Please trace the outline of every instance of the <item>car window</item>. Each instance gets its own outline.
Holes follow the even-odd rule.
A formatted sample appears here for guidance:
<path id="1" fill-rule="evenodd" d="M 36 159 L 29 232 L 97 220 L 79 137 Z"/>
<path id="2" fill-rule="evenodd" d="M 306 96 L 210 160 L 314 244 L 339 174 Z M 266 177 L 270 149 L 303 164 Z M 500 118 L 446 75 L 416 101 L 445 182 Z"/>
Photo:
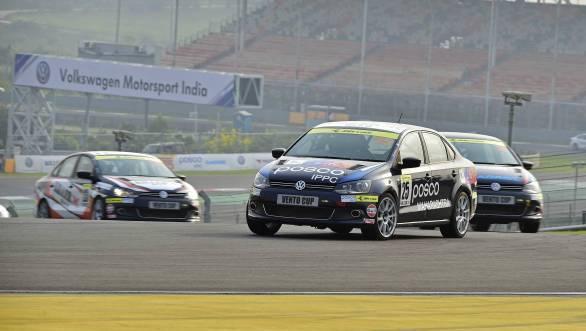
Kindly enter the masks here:
<path id="1" fill-rule="evenodd" d="M 76 172 L 83 171 L 91 173 L 93 173 L 93 166 L 92 162 L 90 158 L 86 156 L 81 156 L 77 166 L 77 168 Z"/>
<path id="2" fill-rule="evenodd" d="M 399 149 L 400 157 L 400 163 L 402 163 L 402 160 L 407 157 L 416 158 L 424 162 L 425 160 L 423 149 L 420 137 L 417 132 L 412 132 L 407 135 L 403 140 Z"/>
<path id="3" fill-rule="evenodd" d="M 424 132 L 423 134 L 425 143 L 426 145 L 430 163 L 434 163 L 443 162 L 448 160 L 447 156 L 446 147 L 441 137 L 435 134 Z"/>
<path id="4" fill-rule="evenodd" d="M 59 177 L 71 177 L 73 173 L 74 168 L 78 158 L 79 157 L 75 156 L 67 159 L 63 162 L 61 166 L 57 175 Z"/>

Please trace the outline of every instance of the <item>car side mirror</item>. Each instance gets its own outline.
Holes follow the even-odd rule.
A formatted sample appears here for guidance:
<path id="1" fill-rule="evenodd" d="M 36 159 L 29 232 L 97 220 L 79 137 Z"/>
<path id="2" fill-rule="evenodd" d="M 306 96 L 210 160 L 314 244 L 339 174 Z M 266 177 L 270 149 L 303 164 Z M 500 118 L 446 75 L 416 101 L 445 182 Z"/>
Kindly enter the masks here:
<path id="1" fill-rule="evenodd" d="M 533 168 L 534 164 L 533 162 L 527 161 L 522 161 L 523 167 L 527 170 L 531 170 Z"/>
<path id="2" fill-rule="evenodd" d="M 420 166 L 421 164 L 421 160 L 417 158 L 411 157 L 405 157 L 407 158 L 403 158 L 402 163 L 400 166 L 401 169 L 416 168 Z"/>
<path id="3" fill-rule="evenodd" d="M 176 177 L 183 181 L 186 181 L 186 177 L 187 179 L 186 175 L 177 174 L 176 176 L 178 176 Z"/>
<path id="4" fill-rule="evenodd" d="M 281 157 L 286 151 L 286 149 L 282 148 L 274 148 L 276 149 L 272 149 L 272 154 L 273 158 L 277 159 Z"/>
<path id="5" fill-rule="evenodd" d="M 94 183 L 98 181 L 97 180 L 95 176 L 90 172 L 86 171 L 78 171 L 77 173 L 77 177 L 81 179 L 85 179 L 90 180 Z"/>

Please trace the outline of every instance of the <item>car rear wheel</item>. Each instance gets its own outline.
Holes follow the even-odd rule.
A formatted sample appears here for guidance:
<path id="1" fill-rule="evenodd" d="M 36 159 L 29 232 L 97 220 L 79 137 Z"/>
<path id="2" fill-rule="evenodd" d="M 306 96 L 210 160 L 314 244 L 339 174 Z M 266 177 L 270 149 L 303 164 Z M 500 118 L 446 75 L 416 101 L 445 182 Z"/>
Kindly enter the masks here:
<path id="1" fill-rule="evenodd" d="M 103 199 L 97 198 L 94 203 L 93 206 L 91 215 L 91 219 L 96 220 L 103 220 L 104 218 L 104 203 Z"/>
<path id="2" fill-rule="evenodd" d="M 477 223 L 475 224 L 471 224 L 471 227 L 474 231 L 479 232 L 487 232 L 490 228 L 491 224 L 489 223 Z"/>
<path id="3" fill-rule="evenodd" d="M 352 227 L 343 225 L 334 225 L 329 227 L 333 232 L 344 235 L 349 234 L 353 229 Z"/>
<path id="4" fill-rule="evenodd" d="M 376 220 L 374 224 L 370 225 L 366 225 L 361 228 L 362 233 L 367 239 L 374 240 L 388 240 L 392 237 L 396 229 L 398 218 L 398 210 L 395 198 L 388 194 L 382 194 L 377 210 Z"/>
<path id="5" fill-rule="evenodd" d="M 537 233 L 539 230 L 540 226 L 540 222 L 520 222 L 519 224 L 519 228 L 522 233 Z"/>
<path id="6" fill-rule="evenodd" d="M 46 200 L 41 200 L 37 208 L 37 218 L 43 218 L 47 219 L 52 217 L 51 216 L 50 208 Z"/>
<path id="7" fill-rule="evenodd" d="M 456 197 L 453 211 L 451 219 L 449 223 L 444 225 L 440 226 L 440 230 L 442 234 L 445 238 L 463 238 L 467 231 L 469 224 L 471 212 L 470 207 L 470 200 L 468 196 L 465 192 L 459 192 Z"/>

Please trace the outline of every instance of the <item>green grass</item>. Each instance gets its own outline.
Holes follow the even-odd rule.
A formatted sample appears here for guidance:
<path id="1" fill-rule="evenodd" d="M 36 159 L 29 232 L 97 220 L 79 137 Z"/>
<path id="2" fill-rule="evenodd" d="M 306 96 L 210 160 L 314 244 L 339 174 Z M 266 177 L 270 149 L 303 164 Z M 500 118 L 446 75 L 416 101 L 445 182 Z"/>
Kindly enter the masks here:
<path id="1" fill-rule="evenodd" d="M 531 158 L 527 158 L 527 161 L 537 162 L 540 164 L 533 169 L 532 168 L 532 172 L 539 173 L 574 173 L 576 168 L 572 167 L 572 162 L 580 161 L 584 161 L 586 158 L 586 153 L 579 153 L 574 155 L 566 155 L 547 157 L 542 157 L 537 160 Z M 586 173 L 586 167 L 582 167 L 580 170 L 581 173 Z"/>
<path id="2" fill-rule="evenodd" d="M 578 230 L 574 231 L 556 231 L 550 232 L 554 234 L 572 235 L 586 235 L 586 230 Z"/>

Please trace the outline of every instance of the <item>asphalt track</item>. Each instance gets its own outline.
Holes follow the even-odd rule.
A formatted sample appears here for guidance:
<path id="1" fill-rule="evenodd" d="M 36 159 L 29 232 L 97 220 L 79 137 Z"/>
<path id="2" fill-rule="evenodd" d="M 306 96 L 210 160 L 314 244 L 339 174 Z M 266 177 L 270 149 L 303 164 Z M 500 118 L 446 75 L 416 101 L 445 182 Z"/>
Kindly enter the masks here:
<path id="1" fill-rule="evenodd" d="M 239 292 L 446 292 L 586 292 L 586 236 L 575 235 L 500 233 L 470 233 L 463 239 L 443 239 L 438 231 L 399 229 L 396 240 L 381 242 L 365 241 L 357 231 L 343 237 L 326 230 L 285 226 L 274 239 L 253 236 L 243 224 L 220 224 L 111 221 L 56 220 L 0 219 L 0 291 L 170 291 Z"/>

